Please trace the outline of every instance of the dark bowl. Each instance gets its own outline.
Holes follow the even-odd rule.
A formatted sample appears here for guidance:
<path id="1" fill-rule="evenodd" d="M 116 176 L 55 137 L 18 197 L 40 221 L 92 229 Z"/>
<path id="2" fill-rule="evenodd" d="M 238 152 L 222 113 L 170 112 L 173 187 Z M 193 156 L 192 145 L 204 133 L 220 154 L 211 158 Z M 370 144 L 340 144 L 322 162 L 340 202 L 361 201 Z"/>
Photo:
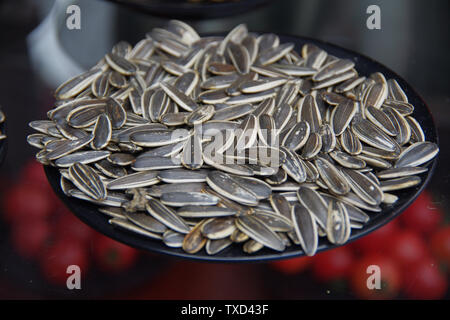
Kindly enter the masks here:
<path id="1" fill-rule="evenodd" d="M 197 2 L 189 2 L 185 0 L 107 0 L 125 6 L 156 16 L 171 19 L 179 19 L 196 20 L 220 18 L 244 13 L 257 8 L 267 3 L 272 0 L 229 0 L 221 2 L 214 2 L 210 0 L 205 0 Z"/>
<path id="2" fill-rule="evenodd" d="M 55 167 L 46 166 L 45 170 L 48 178 L 53 188 L 58 195 L 74 214 L 87 224 L 106 235 L 119 241 L 140 249 L 158 252 L 180 257 L 199 260 L 222 262 L 235 262 L 264 261 L 301 256 L 305 255 L 300 246 L 292 245 L 281 253 L 265 248 L 251 255 L 243 252 L 240 245 L 234 245 L 213 256 L 208 255 L 204 249 L 195 254 L 188 254 L 180 249 L 168 248 L 161 241 L 148 239 L 116 228 L 109 224 L 106 216 L 98 212 L 98 207 L 85 201 L 67 197 L 62 191 L 59 185 L 60 177 L 59 171 Z M 295 50 L 299 51 L 304 43 L 311 43 L 317 45 L 331 54 L 343 58 L 354 60 L 359 74 L 367 76 L 374 72 L 381 72 L 388 78 L 396 79 L 407 95 L 410 102 L 415 107 L 414 116 L 420 123 L 425 133 L 426 139 L 431 142 L 438 143 L 438 137 L 431 113 L 424 101 L 409 84 L 394 72 L 372 59 L 355 52 L 337 46 L 332 44 L 309 38 L 283 35 L 279 37 L 282 42 L 290 42 L 295 43 Z M 437 157 L 428 164 L 429 170 L 421 175 L 422 181 L 417 187 L 401 190 L 394 193 L 400 198 L 394 205 L 382 205 L 382 213 L 370 213 L 370 221 L 361 229 L 353 229 L 348 243 L 368 234 L 379 228 L 399 215 L 411 204 L 424 189 L 430 180 L 437 164 Z M 322 237 L 319 242 L 318 252 L 336 247 Z"/>

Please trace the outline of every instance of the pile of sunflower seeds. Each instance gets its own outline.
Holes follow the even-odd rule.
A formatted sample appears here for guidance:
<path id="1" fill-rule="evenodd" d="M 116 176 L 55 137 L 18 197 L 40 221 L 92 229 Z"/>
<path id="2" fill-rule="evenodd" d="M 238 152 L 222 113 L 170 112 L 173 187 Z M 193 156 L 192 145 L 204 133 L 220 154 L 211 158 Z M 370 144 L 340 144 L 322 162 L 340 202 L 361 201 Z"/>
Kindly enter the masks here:
<path id="1" fill-rule="evenodd" d="M 363 228 L 371 212 L 381 212 L 383 207 L 397 201 L 398 197 L 389 192 L 416 186 L 421 182 L 420 175 L 428 170 L 424 165 L 438 154 L 438 145 L 427 141 L 407 96 L 395 79 L 386 80 L 380 72 L 366 77 L 358 75 L 353 61 L 336 57 L 313 45 L 305 44 L 297 54 L 292 43 L 281 43 L 277 34 L 250 34 L 245 25 L 238 25 L 224 37 L 201 37 L 187 24 L 172 19 L 165 28 L 155 28 L 134 46 L 124 41 L 118 43 L 92 69 L 63 83 L 56 91 L 56 106 L 48 112 L 48 120 L 33 121 L 29 125 L 39 133 L 28 135 L 28 144 L 41 149 L 35 157 L 43 164 L 58 167 L 61 174 L 61 187 L 66 195 L 97 204 L 112 225 L 149 238 L 162 240 L 165 245 L 193 254 L 205 247 L 207 254 L 215 254 L 230 246 L 240 244 L 244 252 L 253 253 L 265 247 L 280 251 L 291 245 L 299 245 L 307 255 L 314 255 L 320 236 L 335 244 L 344 244 L 353 229 Z"/>

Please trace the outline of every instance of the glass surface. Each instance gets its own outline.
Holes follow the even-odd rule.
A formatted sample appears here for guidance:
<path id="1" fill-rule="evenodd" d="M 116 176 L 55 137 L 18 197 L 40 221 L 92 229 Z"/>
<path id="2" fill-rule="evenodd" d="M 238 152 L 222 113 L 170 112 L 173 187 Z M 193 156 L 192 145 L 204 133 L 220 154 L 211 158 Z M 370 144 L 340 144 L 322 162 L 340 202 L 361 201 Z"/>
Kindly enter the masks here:
<path id="1" fill-rule="evenodd" d="M 6 115 L 7 155 L 0 169 L 0 298 L 103 298 L 272 299 L 311 299 L 362 298 L 366 296 L 357 289 L 361 281 L 356 270 L 365 257 L 376 254 L 394 265 L 396 270 L 387 281 L 396 289 L 391 298 L 409 298 L 417 296 L 417 279 L 433 284 L 433 290 L 420 292 L 432 298 L 447 298 L 448 266 L 444 262 L 441 245 L 445 238 L 443 228 L 449 221 L 449 195 L 450 131 L 448 38 L 449 2 L 436 0 L 422 1 L 417 0 L 377 1 L 381 11 L 381 30 L 369 30 L 366 26 L 367 8 L 373 2 L 360 0 L 324 1 L 270 0 L 267 5 L 240 15 L 216 19 L 188 21 L 201 33 L 227 31 L 239 23 L 246 23 L 251 31 L 270 32 L 317 38 L 358 52 L 375 59 L 403 77 L 423 98 L 429 106 L 439 131 L 440 151 L 437 169 L 427 191 L 427 196 L 387 226 L 380 236 L 386 243 L 377 247 L 363 242 L 345 246 L 334 254 L 275 264 L 269 263 L 229 264 L 202 263 L 130 250 L 109 241 L 77 220 L 54 196 L 45 179 L 42 168 L 33 161 L 36 149 L 26 144 L 26 136 L 34 131 L 27 126 L 30 121 L 45 118 L 54 101 L 52 92 L 58 84 L 94 64 L 120 40 L 135 43 L 154 27 L 163 26 L 166 20 L 107 1 L 18 1 L 0 1 L 0 104 Z M 81 290 L 68 290 L 57 265 L 65 262 L 77 260 L 82 265 Z M 402 241 L 406 244 L 399 252 L 423 252 L 420 261 L 402 267 L 392 248 Z M 81 30 L 67 30 L 66 25 L 66 9 L 71 4 L 77 4 L 81 10 Z M 425 271 L 431 264 L 435 277 L 424 278 Z M 419 234 L 415 229 L 425 229 L 429 225 L 427 232 Z M 340 262 L 347 267 L 341 269 L 335 266 Z M 38 242 L 44 242 L 42 246 L 33 247 Z M 339 276 L 331 277 L 334 270 Z"/>

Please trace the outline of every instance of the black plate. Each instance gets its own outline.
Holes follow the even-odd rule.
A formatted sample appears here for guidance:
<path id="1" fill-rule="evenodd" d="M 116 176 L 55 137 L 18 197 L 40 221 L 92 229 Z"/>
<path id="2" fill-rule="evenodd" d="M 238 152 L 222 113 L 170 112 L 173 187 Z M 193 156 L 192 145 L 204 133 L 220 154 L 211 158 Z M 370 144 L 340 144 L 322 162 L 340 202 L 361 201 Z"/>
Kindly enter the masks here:
<path id="1" fill-rule="evenodd" d="M 54 190 L 75 215 L 92 227 L 110 237 L 138 248 L 191 259 L 226 262 L 260 261 L 287 258 L 305 255 L 299 246 L 291 246 L 281 253 L 265 248 L 252 255 L 245 254 L 239 244 L 235 245 L 214 256 L 208 256 L 204 249 L 194 255 L 186 253 L 180 249 L 167 248 L 161 241 L 147 239 L 112 227 L 108 222 L 108 218 L 97 211 L 97 206 L 81 200 L 65 196 L 59 185 L 60 178 L 59 171 L 55 168 L 46 166 L 45 170 L 48 178 Z M 320 47 L 329 53 L 338 57 L 350 59 L 354 61 L 359 74 L 367 76 L 376 71 L 383 73 L 387 79 L 391 78 L 396 79 L 407 95 L 410 103 L 415 106 L 414 116 L 422 126 L 427 140 L 438 144 L 438 138 L 435 126 L 430 111 L 422 99 L 407 82 L 395 73 L 379 63 L 369 58 L 357 53 L 328 43 L 309 38 L 288 36 L 280 36 L 281 42 L 293 42 L 296 46 L 295 50 L 299 51 L 304 43 L 312 43 Z M 349 242 L 357 239 L 379 228 L 400 214 L 413 202 L 428 183 L 435 169 L 437 162 L 437 158 L 429 162 L 429 170 L 421 176 L 422 180 L 421 184 L 415 187 L 395 192 L 399 199 L 394 205 L 382 205 L 382 213 L 370 213 L 370 221 L 361 229 L 353 229 Z M 321 237 L 319 244 L 318 252 L 336 247 Z"/>
<path id="2" fill-rule="evenodd" d="M 185 0 L 108 0 L 137 10 L 145 12 L 152 15 L 172 19 L 183 19 L 194 20 L 218 18 L 240 14 L 257 8 L 272 0 L 230 0 L 222 2 L 214 2 L 210 0 L 205 0 L 197 2 L 189 2 Z"/>

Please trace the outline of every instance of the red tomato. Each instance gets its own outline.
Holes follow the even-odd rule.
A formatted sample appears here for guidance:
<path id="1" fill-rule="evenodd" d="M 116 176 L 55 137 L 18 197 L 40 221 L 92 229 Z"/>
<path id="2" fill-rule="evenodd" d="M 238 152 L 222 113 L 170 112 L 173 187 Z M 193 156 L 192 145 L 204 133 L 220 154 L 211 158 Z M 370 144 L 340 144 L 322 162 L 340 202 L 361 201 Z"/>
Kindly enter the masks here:
<path id="1" fill-rule="evenodd" d="M 412 231 L 408 230 L 400 230 L 391 238 L 390 244 L 387 248 L 389 253 L 401 266 L 405 268 L 410 266 L 425 258 L 429 256 L 428 250 L 422 238 L 416 233 Z"/>
<path id="2" fill-rule="evenodd" d="M 419 196 L 403 213 L 401 216 L 401 221 L 406 227 L 414 230 L 421 233 L 428 234 L 432 232 L 438 228 L 443 219 L 443 215 L 440 208 L 436 207 L 433 203 L 432 197 L 428 192 L 424 191 Z"/>
<path id="3" fill-rule="evenodd" d="M 58 237 L 66 237 L 74 239 L 86 243 L 93 238 L 94 233 L 95 235 L 95 230 L 90 227 L 79 219 L 74 215 L 66 209 L 64 208 L 61 213 L 57 218 L 55 226 L 56 233 Z"/>
<path id="4" fill-rule="evenodd" d="M 323 252 L 318 254 L 314 257 L 313 266 L 313 273 L 317 279 L 325 282 L 338 279 L 347 277 L 350 271 L 353 264 L 354 258 L 352 252 L 349 247 L 345 246 L 341 246 L 334 249 Z"/>
<path id="5" fill-rule="evenodd" d="M 439 269 L 437 262 L 431 259 L 426 259 L 414 265 L 405 273 L 404 282 L 404 291 L 407 296 L 412 299 L 440 299 L 444 297 L 447 289 L 447 277 Z"/>
<path id="6" fill-rule="evenodd" d="M 293 258 L 275 261 L 271 262 L 270 265 L 277 270 L 282 273 L 289 275 L 299 273 L 306 269 L 310 264 L 312 260 L 312 258 L 308 257 L 296 257 L 298 258 Z"/>
<path id="7" fill-rule="evenodd" d="M 398 294 L 401 284 L 401 273 L 396 263 L 392 258 L 378 254 L 371 253 L 364 257 L 353 266 L 350 281 L 351 288 L 356 296 L 361 299 L 389 299 L 393 298 Z M 369 289 L 368 283 L 373 284 L 372 280 L 375 275 L 374 271 L 367 268 L 370 266 L 379 266 L 380 288 Z M 371 278 L 369 282 L 369 277 Z"/>
<path id="8" fill-rule="evenodd" d="M 366 253 L 371 252 L 383 253 L 391 243 L 391 239 L 396 233 L 398 229 L 396 220 L 393 220 L 382 227 L 363 237 L 357 240 L 351 244 L 354 248 Z"/>
<path id="9" fill-rule="evenodd" d="M 434 256 L 438 261 L 442 262 L 447 266 L 447 272 L 450 268 L 450 226 L 447 226 L 440 229 L 434 234 L 432 235 L 431 242 L 431 249 Z"/>
<path id="10" fill-rule="evenodd" d="M 11 188 L 4 196 L 5 215 L 9 221 L 13 222 L 34 221 L 47 218 L 51 214 L 52 208 L 51 200 L 49 202 L 48 191 L 34 184 L 22 183 Z"/>
<path id="11" fill-rule="evenodd" d="M 131 267 L 136 261 L 138 257 L 138 251 L 131 247 L 116 241 L 101 234 L 97 234 L 94 241 L 94 256 L 95 260 L 98 265 L 103 271 L 110 272 L 114 273 L 123 271 Z"/>
<path id="12" fill-rule="evenodd" d="M 56 285 L 65 285 L 67 278 L 71 275 L 67 273 L 67 269 L 71 264 L 80 267 L 82 280 L 88 269 L 88 252 L 83 244 L 77 241 L 71 241 L 67 238 L 63 238 L 57 240 L 43 255 L 40 265 L 44 275 L 49 282 Z"/>
<path id="13" fill-rule="evenodd" d="M 50 239 L 51 233 L 49 226 L 47 222 L 42 220 L 32 222 L 13 225 L 11 232 L 11 240 L 15 250 L 20 255 L 25 258 L 29 259 L 36 258 L 42 251 L 49 239 Z"/>

